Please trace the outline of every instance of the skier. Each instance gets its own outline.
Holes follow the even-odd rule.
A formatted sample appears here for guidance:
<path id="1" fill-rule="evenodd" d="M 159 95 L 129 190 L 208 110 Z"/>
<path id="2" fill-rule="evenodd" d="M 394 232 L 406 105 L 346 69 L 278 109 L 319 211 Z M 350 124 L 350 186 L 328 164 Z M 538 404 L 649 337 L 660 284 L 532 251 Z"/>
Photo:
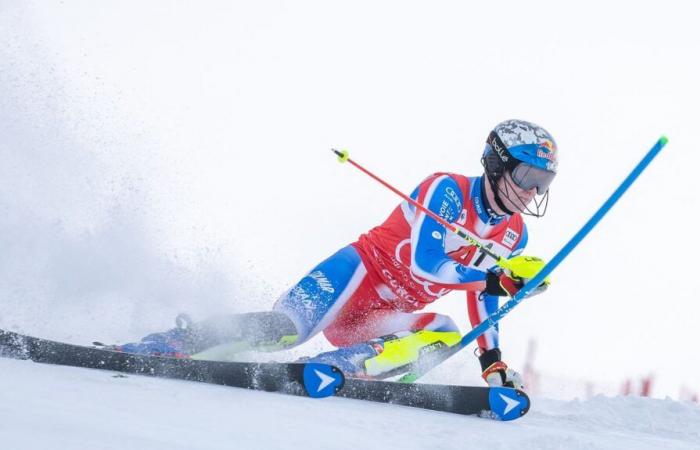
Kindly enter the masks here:
<path id="1" fill-rule="evenodd" d="M 470 323 L 475 327 L 497 309 L 499 297 L 514 295 L 544 264 L 542 260 L 521 255 L 529 236 L 521 215 L 542 216 L 546 210 L 549 186 L 556 174 L 558 153 L 553 137 L 540 126 L 521 120 L 507 120 L 497 125 L 488 136 L 481 161 L 484 168 L 483 176 L 471 177 L 449 173 L 436 173 L 423 180 L 411 194 L 411 198 L 476 239 L 497 255 L 510 260 L 511 270 L 500 269 L 495 260 L 408 202 L 400 203 L 382 224 L 361 235 L 357 241 L 343 248 L 318 265 L 278 299 L 271 311 L 216 316 L 195 324 L 185 315 L 178 316 L 176 328 L 146 336 L 139 342 L 116 346 L 118 350 L 131 353 L 218 359 L 247 350 L 266 351 L 282 350 L 301 344 L 320 332 L 338 349 L 320 354 L 309 360 L 335 365 L 349 376 L 362 377 L 395 374 L 418 359 L 423 352 L 458 343 L 461 337 L 459 329 L 450 317 L 436 313 L 416 312 L 452 290 L 465 290 Z M 483 378 L 489 385 L 523 388 L 522 377 L 502 360 L 497 325 L 478 338 L 478 349 Z M 541 292 L 550 284 L 547 278 L 530 296 Z"/>

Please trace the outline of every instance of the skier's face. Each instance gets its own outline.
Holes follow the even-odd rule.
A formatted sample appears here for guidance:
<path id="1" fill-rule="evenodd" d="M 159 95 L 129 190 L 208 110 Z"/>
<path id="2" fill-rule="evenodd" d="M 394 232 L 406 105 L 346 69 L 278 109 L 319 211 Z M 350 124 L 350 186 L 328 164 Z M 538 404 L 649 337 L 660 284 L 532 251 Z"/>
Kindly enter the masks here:
<path id="1" fill-rule="evenodd" d="M 510 210 L 516 212 L 525 212 L 527 209 L 527 205 L 534 199 L 537 194 L 537 188 L 535 187 L 528 190 L 520 188 L 513 180 L 509 171 L 506 171 L 502 177 L 498 181 L 498 190 L 500 194 L 500 198 L 504 205 Z"/>

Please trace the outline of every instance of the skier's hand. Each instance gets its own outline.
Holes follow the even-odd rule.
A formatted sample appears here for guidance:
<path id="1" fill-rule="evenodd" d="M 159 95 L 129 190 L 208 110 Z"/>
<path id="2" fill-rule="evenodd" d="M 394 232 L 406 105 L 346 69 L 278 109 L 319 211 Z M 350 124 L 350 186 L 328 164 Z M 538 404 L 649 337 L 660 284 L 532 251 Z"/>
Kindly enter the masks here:
<path id="1" fill-rule="evenodd" d="M 499 269 L 487 271 L 485 292 L 490 295 L 499 296 L 514 296 L 517 291 L 523 286 L 522 282 L 509 277 L 503 270 Z"/>
<path id="2" fill-rule="evenodd" d="M 545 263 L 542 259 L 530 256 L 518 256 L 508 259 L 508 266 L 505 270 L 499 268 L 493 271 L 489 271 L 487 275 L 485 292 L 490 295 L 505 296 L 513 296 L 531 279 L 535 277 L 540 270 L 544 267 Z M 528 297 L 538 294 L 546 290 L 550 283 L 550 277 L 546 277 L 545 279 L 539 286 L 529 293 Z"/>
<path id="3" fill-rule="evenodd" d="M 500 362 L 495 363 L 482 373 L 482 376 L 489 386 L 498 387 L 509 387 L 516 388 L 521 390 L 525 389 L 523 378 L 520 374 L 507 366 L 504 362 L 500 361 Z"/>
<path id="4" fill-rule="evenodd" d="M 501 359 L 500 349 L 496 348 L 483 352 L 479 357 L 482 368 L 482 378 L 486 381 L 489 386 L 498 387 L 512 387 L 523 390 L 525 389 L 523 378 L 520 374 L 507 366 Z"/>
<path id="5" fill-rule="evenodd" d="M 521 279 L 527 281 L 535 277 L 546 264 L 544 260 L 539 257 L 519 255 L 507 260 L 507 267 L 503 270 L 510 277 L 516 279 Z M 549 284 L 550 280 L 547 276 L 543 282 Z"/>

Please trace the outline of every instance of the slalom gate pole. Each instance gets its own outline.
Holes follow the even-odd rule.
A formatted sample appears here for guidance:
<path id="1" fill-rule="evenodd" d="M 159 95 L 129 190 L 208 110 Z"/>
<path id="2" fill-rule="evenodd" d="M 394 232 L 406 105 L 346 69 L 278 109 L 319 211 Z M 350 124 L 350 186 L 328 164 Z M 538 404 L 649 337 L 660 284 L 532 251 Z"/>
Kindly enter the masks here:
<path id="1" fill-rule="evenodd" d="M 495 259 L 497 264 L 503 268 L 509 268 L 508 260 L 498 255 L 468 234 L 461 228 L 448 222 L 441 217 L 414 200 L 397 189 L 390 184 L 349 158 L 349 154 L 347 150 L 340 151 L 335 149 L 331 149 L 338 157 L 338 159 L 341 163 L 348 162 L 352 165 L 372 178 L 424 213 L 432 218 L 442 225 L 448 230 L 453 232 L 470 243 L 478 248 L 489 256 Z"/>
<path id="2" fill-rule="evenodd" d="M 647 153 L 604 203 L 582 227 L 542 269 L 535 277 L 531 279 L 510 299 L 495 312 L 461 338 L 460 342 L 451 347 L 426 354 L 417 362 L 411 365 L 410 371 L 398 380 L 404 383 L 412 383 L 441 363 L 464 348 L 497 323 L 544 281 L 546 277 L 550 274 L 591 231 L 648 166 L 669 140 L 666 136 L 662 136 Z M 507 267 L 507 260 L 494 254 L 487 249 L 478 241 L 465 233 L 457 227 L 449 223 L 350 159 L 347 151 L 333 150 L 341 162 L 348 162 L 380 183 L 443 225 L 449 230 L 454 232 L 496 259 L 500 266 Z"/>
<path id="3" fill-rule="evenodd" d="M 668 140 L 666 136 L 662 136 L 605 202 L 583 226 L 536 276 L 528 281 L 513 297 L 481 323 L 462 337 L 459 343 L 442 351 L 437 351 L 427 354 L 418 362 L 413 364 L 409 372 L 398 380 L 410 384 L 462 349 L 492 327 L 506 315 L 544 281 L 544 280 L 569 254 L 587 235 L 613 206 L 651 162 L 666 144 Z"/>

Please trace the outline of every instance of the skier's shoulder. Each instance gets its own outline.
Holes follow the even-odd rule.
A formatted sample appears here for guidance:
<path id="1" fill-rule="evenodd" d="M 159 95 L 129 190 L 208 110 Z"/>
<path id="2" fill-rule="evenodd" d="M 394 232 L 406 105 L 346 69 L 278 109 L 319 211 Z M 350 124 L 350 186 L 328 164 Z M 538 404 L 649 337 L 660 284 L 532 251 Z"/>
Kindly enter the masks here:
<path id="1" fill-rule="evenodd" d="M 458 187 L 460 192 L 469 192 L 469 188 L 475 178 L 451 172 L 435 172 L 424 178 L 419 185 L 419 187 L 425 187 L 436 186 L 439 184 L 446 188 L 449 187 L 453 189 Z"/>
<path id="2" fill-rule="evenodd" d="M 469 190 L 469 179 L 464 176 L 447 172 L 435 172 L 424 179 L 418 186 L 414 192 L 419 201 L 429 198 L 437 201 L 440 199 L 446 201 L 458 210 L 462 208 L 468 196 Z"/>
<path id="3" fill-rule="evenodd" d="M 434 180 L 434 179 L 447 177 L 458 183 L 461 182 L 465 182 L 469 183 L 476 177 L 470 177 L 460 174 L 454 172 L 444 171 L 438 171 L 440 172 L 435 172 L 431 174 L 424 179 L 424 182 L 430 180 Z"/>

